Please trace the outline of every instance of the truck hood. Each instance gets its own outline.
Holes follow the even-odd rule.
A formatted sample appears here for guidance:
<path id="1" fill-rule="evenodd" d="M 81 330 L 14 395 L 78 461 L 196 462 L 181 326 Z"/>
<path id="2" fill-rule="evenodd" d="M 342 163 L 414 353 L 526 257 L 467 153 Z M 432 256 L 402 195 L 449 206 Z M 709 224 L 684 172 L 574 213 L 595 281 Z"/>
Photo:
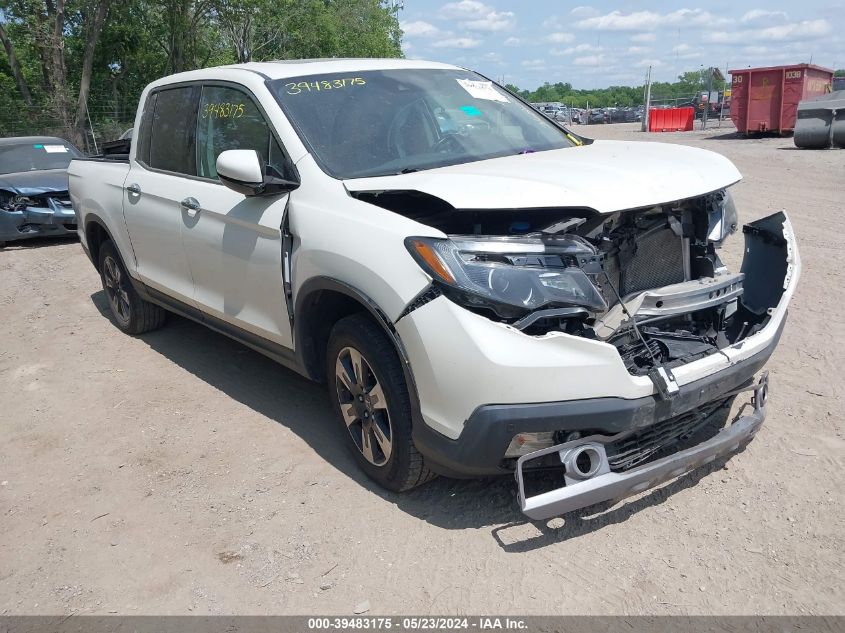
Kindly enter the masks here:
<path id="1" fill-rule="evenodd" d="M 4 174 L 0 174 L 0 189 L 8 191 L 17 195 L 28 196 L 40 195 L 47 193 L 68 191 L 68 175 L 66 169 L 52 169 L 50 170 L 36 170 Z"/>
<path id="2" fill-rule="evenodd" d="M 703 195 L 731 185 L 741 179 L 740 173 L 728 159 L 714 152 L 679 145 L 651 142 L 595 141 L 589 145 L 492 159 L 398 175 L 345 180 L 344 184 L 349 192 L 417 191 L 438 197 L 457 209 L 502 209 L 566 207 L 591 209 L 604 214 L 667 203 Z"/>

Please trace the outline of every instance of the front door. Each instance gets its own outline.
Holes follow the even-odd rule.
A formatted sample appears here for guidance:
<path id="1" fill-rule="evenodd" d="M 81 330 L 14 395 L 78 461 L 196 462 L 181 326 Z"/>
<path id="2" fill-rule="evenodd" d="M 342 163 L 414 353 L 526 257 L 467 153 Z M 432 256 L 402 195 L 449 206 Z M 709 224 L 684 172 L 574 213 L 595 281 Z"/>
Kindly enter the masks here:
<path id="1" fill-rule="evenodd" d="M 265 117 L 247 90 L 231 85 L 203 85 L 196 123 L 196 160 L 198 180 L 190 181 L 189 190 L 197 208 L 184 219 L 183 242 L 194 284 L 194 301 L 203 312 L 288 348 L 293 348 L 290 324 L 284 294 L 282 272 L 282 224 L 290 194 L 248 197 L 228 189 L 217 180 L 216 158 L 227 149 L 255 149 L 264 163 L 278 176 L 288 178 L 291 167 Z"/>

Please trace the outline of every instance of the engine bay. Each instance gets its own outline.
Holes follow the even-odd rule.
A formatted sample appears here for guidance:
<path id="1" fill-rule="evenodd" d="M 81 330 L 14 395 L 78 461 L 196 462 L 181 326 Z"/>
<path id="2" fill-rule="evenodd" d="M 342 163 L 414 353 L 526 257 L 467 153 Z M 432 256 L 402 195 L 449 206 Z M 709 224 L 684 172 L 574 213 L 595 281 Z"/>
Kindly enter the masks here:
<path id="1" fill-rule="evenodd" d="M 438 198 L 417 192 L 359 193 L 355 196 L 444 231 L 449 240 L 412 238 L 407 247 L 425 269 L 431 270 L 437 291 L 472 311 L 536 337 L 558 332 L 604 341 L 615 346 L 627 370 L 633 375 L 648 375 L 657 368 L 670 368 L 703 358 L 758 332 L 768 322 L 770 309 L 779 301 L 787 274 L 782 213 L 745 225 L 746 253 L 741 272 L 731 273 L 723 264 L 717 252 L 725 239 L 737 230 L 737 214 L 728 190 L 721 191 L 669 204 L 602 215 L 588 210 L 557 209 L 457 211 Z M 755 242 L 753 257 L 748 242 Z"/>

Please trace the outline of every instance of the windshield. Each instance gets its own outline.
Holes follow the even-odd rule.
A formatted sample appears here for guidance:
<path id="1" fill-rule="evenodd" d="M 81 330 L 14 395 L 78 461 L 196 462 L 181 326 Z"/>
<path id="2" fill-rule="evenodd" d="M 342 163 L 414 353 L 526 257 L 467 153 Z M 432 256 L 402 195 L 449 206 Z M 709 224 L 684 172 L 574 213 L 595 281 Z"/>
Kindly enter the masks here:
<path id="1" fill-rule="evenodd" d="M 68 143 L 57 140 L 55 142 L 35 143 L 25 143 L 0 146 L 0 174 L 4 174 L 31 171 L 55 169 L 66 169 L 72 159 L 80 156 L 78 150 Z"/>
<path id="2" fill-rule="evenodd" d="M 270 81 L 271 89 L 306 145 L 324 170 L 334 177 L 343 179 L 396 174 L 505 156 L 571 147 L 565 131 L 503 89 L 471 71 L 416 69 L 316 75 Z"/>

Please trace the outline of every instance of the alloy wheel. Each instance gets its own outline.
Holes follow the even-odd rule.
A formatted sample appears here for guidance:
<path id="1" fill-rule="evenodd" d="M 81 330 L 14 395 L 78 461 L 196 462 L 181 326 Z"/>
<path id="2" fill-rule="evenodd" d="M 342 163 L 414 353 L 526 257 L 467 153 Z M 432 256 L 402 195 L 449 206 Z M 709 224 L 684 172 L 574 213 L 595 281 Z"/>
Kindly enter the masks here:
<path id="1" fill-rule="evenodd" d="M 130 306 L 129 297 L 125 285 L 125 281 L 119 266 L 113 257 L 108 256 L 104 259 L 103 266 L 103 272 L 104 286 L 109 302 L 116 317 L 125 322 L 130 321 Z"/>
<path id="2" fill-rule="evenodd" d="M 366 460 L 376 466 L 384 466 L 391 457 L 393 435 L 386 399 L 381 385 L 371 366 L 359 351 L 351 347 L 344 347 L 337 356 L 335 371 L 337 396 L 344 421 L 353 441 Z"/>

